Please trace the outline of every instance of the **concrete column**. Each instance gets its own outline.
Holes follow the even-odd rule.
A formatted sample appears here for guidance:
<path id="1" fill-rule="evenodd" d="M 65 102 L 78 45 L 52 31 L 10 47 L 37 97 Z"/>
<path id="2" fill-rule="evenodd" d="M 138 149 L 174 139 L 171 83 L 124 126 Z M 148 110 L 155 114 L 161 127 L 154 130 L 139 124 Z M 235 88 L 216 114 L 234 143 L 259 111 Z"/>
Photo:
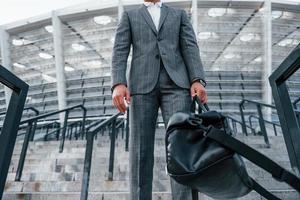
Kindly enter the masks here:
<path id="1" fill-rule="evenodd" d="M 194 30 L 194 31 L 197 37 L 198 31 L 198 9 L 197 0 L 192 0 L 192 6 L 191 11 L 192 13 L 191 20 Z"/>
<path id="2" fill-rule="evenodd" d="M 262 25 L 263 31 L 263 61 L 262 78 L 263 88 L 262 86 L 263 92 L 263 102 L 270 104 L 272 103 L 272 93 L 271 88 L 269 84 L 268 77 L 271 75 L 272 71 L 272 12 L 271 14 L 272 10 L 271 0 L 265 0 L 263 10 L 263 27 Z M 266 119 L 271 119 L 271 115 L 272 111 L 271 109 L 266 109 L 265 111 L 266 115 Z"/>
<path id="3" fill-rule="evenodd" d="M 124 6 L 123 5 L 122 0 L 117 1 L 119 2 L 118 5 L 118 20 L 120 21 L 122 14 L 124 10 Z"/>
<path id="4" fill-rule="evenodd" d="M 65 63 L 64 55 L 63 40 L 62 23 L 58 16 L 56 14 L 54 10 L 52 13 L 53 39 L 54 45 L 55 62 L 56 72 L 57 85 L 58 101 L 58 107 L 61 111 L 61 109 L 65 109 L 67 107 L 66 96 L 66 86 L 65 69 L 64 71 Z M 63 119 L 64 115 L 60 115 L 60 122 L 63 122 Z"/>
<path id="5" fill-rule="evenodd" d="M 0 28 L 0 39 L 1 53 L 2 63 L 1 61 L 2 66 L 3 66 L 10 71 L 12 71 L 11 55 L 10 48 L 10 36 L 8 32 L 2 28 Z M 5 87 L 4 86 L 5 96 L 6 108 L 8 108 L 9 103 L 11 96 L 12 91 L 9 88 Z"/>

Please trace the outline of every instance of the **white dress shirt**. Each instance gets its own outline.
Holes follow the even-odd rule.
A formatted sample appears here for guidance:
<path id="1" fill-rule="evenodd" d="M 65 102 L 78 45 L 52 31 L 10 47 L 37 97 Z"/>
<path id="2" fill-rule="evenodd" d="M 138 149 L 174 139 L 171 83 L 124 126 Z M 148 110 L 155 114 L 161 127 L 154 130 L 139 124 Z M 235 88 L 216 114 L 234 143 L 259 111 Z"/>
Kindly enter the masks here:
<path id="1" fill-rule="evenodd" d="M 161 1 L 159 2 L 154 3 L 150 2 L 144 2 L 144 4 L 147 8 L 147 9 L 151 16 L 157 30 L 158 30 L 159 20 L 160 20 L 161 10 L 162 3 Z"/>

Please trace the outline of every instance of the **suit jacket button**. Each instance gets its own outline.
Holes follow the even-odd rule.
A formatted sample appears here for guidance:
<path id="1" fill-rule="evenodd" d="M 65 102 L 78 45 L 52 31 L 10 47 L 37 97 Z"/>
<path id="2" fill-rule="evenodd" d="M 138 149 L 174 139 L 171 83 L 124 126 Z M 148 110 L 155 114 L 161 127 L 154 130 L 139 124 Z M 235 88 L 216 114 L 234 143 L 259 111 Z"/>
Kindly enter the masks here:
<path id="1" fill-rule="evenodd" d="M 158 54 L 155 56 L 158 60 L 160 56 Z"/>

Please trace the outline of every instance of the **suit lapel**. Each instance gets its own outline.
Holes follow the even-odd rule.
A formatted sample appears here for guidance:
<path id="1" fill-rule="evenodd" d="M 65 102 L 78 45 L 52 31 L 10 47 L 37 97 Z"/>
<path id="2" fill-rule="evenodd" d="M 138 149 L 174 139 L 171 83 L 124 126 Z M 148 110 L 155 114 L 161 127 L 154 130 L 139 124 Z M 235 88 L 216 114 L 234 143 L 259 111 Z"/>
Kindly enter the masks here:
<path id="1" fill-rule="evenodd" d="M 145 20 L 155 34 L 157 35 L 157 31 L 154 23 L 153 22 L 153 21 L 149 12 L 148 11 L 146 6 L 144 5 L 142 5 L 140 9 L 140 11 Z"/>
<path id="2" fill-rule="evenodd" d="M 161 14 L 159 23 L 158 28 L 158 33 L 165 20 L 168 14 L 169 9 L 168 8 L 166 5 L 162 4 L 161 10 Z"/>

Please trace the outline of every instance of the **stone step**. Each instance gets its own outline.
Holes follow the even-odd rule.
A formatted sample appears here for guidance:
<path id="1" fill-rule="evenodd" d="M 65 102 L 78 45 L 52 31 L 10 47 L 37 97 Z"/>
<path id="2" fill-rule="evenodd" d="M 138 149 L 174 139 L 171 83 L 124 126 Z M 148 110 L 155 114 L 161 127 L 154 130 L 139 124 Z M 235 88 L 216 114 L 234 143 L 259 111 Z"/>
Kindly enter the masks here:
<path id="1" fill-rule="evenodd" d="M 24 173 L 49 173 L 53 172 L 64 173 L 70 173 L 83 172 L 83 169 L 84 165 L 82 164 L 69 165 L 69 164 L 60 165 L 50 164 L 46 165 L 42 164 L 44 165 L 24 165 L 23 172 Z M 246 164 L 248 172 L 252 174 L 253 176 L 257 176 L 259 177 L 266 173 L 263 169 L 248 161 L 245 161 Z M 124 173 L 128 171 L 129 167 L 129 163 L 120 161 L 121 162 L 115 162 L 114 165 L 114 171 L 118 171 Z M 98 163 L 95 161 L 93 161 L 91 171 L 99 171 L 99 169 L 104 170 L 104 171 L 108 169 L 108 162 L 104 163 Z M 154 169 L 154 170 L 158 170 L 165 171 L 166 162 L 162 161 L 158 161 L 160 162 L 155 162 Z M 16 166 L 12 166 L 8 169 L 10 173 L 14 173 L 18 170 Z M 292 171 L 290 165 L 283 166 L 285 165 L 282 164 L 286 162 L 279 163 L 281 162 L 278 163 L 286 169 Z"/>
<path id="2" fill-rule="evenodd" d="M 48 193 L 45 192 L 41 193 L 20 193 L 16 194 L 12 193 L 4 193 L 3 199 L 1 200 L 29 200 L 27 199 L 34 200 L 79 200 L 80 198 L 80 193 L 78 192 L 56 193 Z M 88 197 L 89 200 L 129 200 L 129 193 L 127 192 L 90 192 L 90 193 Z M 171 200 L 171 196 L 170 192 L 153 192 L 152 197 L 153 200 Z"/>
<path id="3" fill-rule="evenodd" d="M 255 148 L 267 149 L 284 150 L 286 151 L 286 146 L 284 142 L 285 141 L 275 142 L 270 141 L 271 148 L 267 148 L 266 145 L 263 140 L 254 140 L 238 139 L 242 142 L 250 146 L 255 146 Z M 29 144 L 28 151 L 44 152 L 50 149 L 53 150 L 57 150 L 58 152 L 59 146 L 59 142 L 58 142 L 54 145 L 49 145 L 46 143 L 42 145 L 37 146 L 33 144 Z M 81 145 L 77 145 L 79 144 L 73 145 L 70 144 L 64 145 L 64 151 L 77 151 L 75 150 L 80 149 L 82 150 L 86 148 L 86 144 Z M 95 142 L 94 144 L 94 148 L 108 148 L 110 147 L 110 143 L 102 144 L 104 143 L 99 143 Z M 156 142 L 155 143 L 155 147 L 158 148 L 165 148 L 165 142 L 163 141 L 158 141 Z M 116 147 L 121 149 L 125 149 L 125 142 L 116 142 Z M 18 153 L 21 152 L 21 146 L 19 149 L 17 148 L 14 149 L 14 153 Z"/>
<path id="4" fill-rule="evenodd" d="M 55 172 L 27 171 L 25 169 L 21 179 L 23 181 L 77 181 L 82 180 L 82 170 L 78 170 L 58 172 Z M 272 175 L 260 169 L 248 169 L 247 170 L 250 176 L 256 178 L 257 180 L 261 180 L 271 182 L 276 182 Z M 100 180 L 108 180 L 108 167 L 102 170 L 96 169 L 91 169 L 91 177 L 96 177 Z M 129 180 L 129 174 L 128 169 L 124 169 L 116 168 L 114 171 L 114 180 Z M 154 168 L 154 180 L 166 180 L 169 178 L 166 174 L 164 169 Z M 16 172 L 8 174 L 7 181 L 14 181 Z"/>
<path id="5" fill-rule="evenodd" d="M 5 192 L 75 192 L 81 190 L 81 181 L 32 181 L 21 182 L 7 181 L 5 188 Z M 98 178 L 92 177 L 90 180 L 90 191 L 100 192 L 112 192 L 129 191 L 129 180 L 116 180 L 112 181 L 104 180 L 99 180 Z M 285 183 L 274 181 L 274 179 L 265 179 L 255 178 L 256 181 L 266 188 L 270 190 L 288 190 L 292 188 Z M 154 178 L 153 183 L 153 191 L 170 191 L 170 183 L 169 179 L 159 180 Z"/>
<path id="6" fill-rule="evenodd" d="M 55 199 L 62 199 L 66 200 L 71 199 L 79 199 L 80 195 L 82 175 L 86 142 L 83 140 L 66 141 L 63 153 L 58 153 L 59 141 L 38 141 L 30 143 L 25 163 L 21 182 L 14 182 L 15 174 L 22 146 L 20 142 L 15 148 L 7 180 L 4 199 L 10 200 L 15 199 L 48 200 Z M 125 147 L 124 140 L 117 139 L 116 146 L 114 177 L 114 181 L 107 181 L 108 173 L 108 165 L 110 146 L 110 142 L 109 137 L 105 136 L 101 139 L 95 140 L 94 145 L 93 158 L 92 162 L 90 188 L 91 194 L 89 199 L 114 200 L 129 200 L 128 192 L 129 188 L 129 153 L 124 151 Z M 171 200 L 169 178 L 165 171 L 165 157 L 164 136 L 160 138 L 156 139 L 153 190 L 154 199 L 167 200 Z M 285 168 L 291 170 L 289 160 L 282 136 L 270 136 L 271 148 L 266 148 L 262 136 L 238 136 L 237 138 L 269 157 Z M 300 199 L 297 192 L 291 189 L 287 184 L 276 181 L 271 175 L 258 167 L 254 164 L 244 159 L 249 174 L 262 185 L 280 195 L 281 199 Z M 250 192 L 252 193 L 240 199 L 248 200 L 253 199 L 262 199 L 256 192 Z M 199 199 L 211 200 L 212 199 L 203 195 Z"/>
<path id="7" fill-rule="evenodd" d="M 25 174 L 22 176 L 21 183 L 37 183 L 36 186 L 40 183 L 63 182 L 67 184 L 77 182 L 81 182 L 82 178 L 82 174 L 80 173 L 74 174 L 76 173 L 55 173 L 57 174 L 51 173 L 46 173 L 42 174 Z M 274 179 L 270 175 L 263 177 L 259 177 L 251 176 L 258 182 L 262 185 L 269 189 L 276 189 L 280 190 L 285 189 L 291 189 L 291 187 L 285 183 L 279 182 Z M 154 171 L 154 176 L 153 180 L 155 184 L 160 183 L 161 186 L 168 187 L 169 183 L 169 177 L 162 171 Z M 98 185 L 98 182 L 104 181 L 108 181 L 108 174 L 107 170 L 105 171 L 95 173 L 91 173 L 91 185 L 93 177 L 97 177 L 96 183 L 94 184 Z M 119 172 L 114 172 L 114 182 L 120 183 L 124 182 L 128 183 L 129 180 L 128 173 L 123 174 Z M 7 182 L 7 189 L 10 184 L 17 184 L 17 182 L 14 182 L 15 174 L 11 174 L 11 177 L 8 177 Z M 114 189 L 119 190 L 119 188 L 117 187 Z M 114 187 L 113 184 L 109 187 Z M 13 187 L 18 187 L 14 185 Z"/>
<path id="8" fill-rule="evenodd" d="M 5 187 L 5 192 L 74 192 L 81 191 L 81 181 L 48 181 L 42 182 L 44 181 L 38 182 L 11 182 L 7 181 Z M 102 181 L 95 178 L 90 178 L 89 191 L 102 192 L 122 192 L 129 191 L 129 181 L 105 181 L 107 180 Z M 153 181 L 153 191 L 170 191 L 170 180 L 159 180 L 157 181 Z"/>
<path id="9" fill-rule="evenodd" d="M 70 153 L 66 153 L 50 152 L 46 154 L 30 154 L 26 155 L 26 160 L 36 160 L 40 159 L 40 161 L 45 161 L 53 159 L 76 159 L 76 160 L 80 159 L 84 159 L 85 155 L 84 153 Z M 286 162 L 290 160 L 287 154 L 279 152 L 280 153 L 267 149 L 269 150 L 261 151 L 262 155 L 263 154 L 275 161 L 275 162 L 284 161 Z M 104 149 L 103 151 L 94 151 L 93 154 L 93 159 L 102 159 L 106 157 L 108 160 L 109 156 L 109 151 L 108 149 L 105 153 Z M 129 154 L 130 153 L 123 151 L 117 151 L 116 149 L 115 156 L 115 160 L 129 159 L 127 154 Z M 164 157 L 165 155 L 165 151 L 163 150 L 155 150 L 154 155 L 156 157 Z M 14 155 L 12 158 L 13 164 L 17 163 L 20 157 L 19 155 Z"/>
<path id="10" fill-rule="evenodd" d="M 264 144 L 264 140 L 262 136 L 234 136 L 238 139 L 248 144 Z M 60 142 L 58 141 L 35 141 L 29 143 L 29 147 L 37 148 L 54 147 L 54 146 L 58 147 Z M 84 141 L 86 140 L 66 140 L 65 142 L 65 146 L 66 148 L 71 147 L 85 147 L 86 142 Z M 284 140 L 282 136 L 273 136 L 268 138 L 271 144 L 277 144 L 273 146 L 276 147 L 278 143 L 279 144 L 284 145 Z M 95 140 L 95 146 L 98 145 L 109 145 L 110 141 L 109 137 L 105 138 L 101 138 L 97 140 Z M 117 145 L 121 145 L 124 146 L 125 144 L 125 140 L 123 139 L 117 139 L 116 142 Z M 160 138 L 162 139 L 157 139 L 154 141 L 158 144 L 164 144 L 164 138 Z M 15 147 L 15 150 L 21 150 L 22 146 L 22 143 L 17 143 Z"/>
<path id="11" fill-rule="evenodd" d="M 234 135 L 235 138 L 242 140 L 257 142 L 258 141 L 264 141 L 264 140 L 263 136 L 258 136 L 250 135 L 246 136 L 241 134 Z M 56 146 L 59 141 L 54 140 L 52 141 L 34 141 L 29 143 L 32 144 L 36 146 L 39 146 L 47 144 L 48 145 L 52 145 Z M 66 137 L 65 143 L 66 145 L 70 145 L 74 146 L 79 145 L 84 145 L 86 140 L 84 139 L 72 140 L 68 140 Z M 95 140 L 95 143 L 110 143 L 110 136 L 106 135 L 102 136 L 98 136 Z M 269 135 L 268 134 L 268 139 L 271 141 L 275 142 L 284 141 L 284 139 L 282 135 L 277 136 Z M 162 142 L 164 142 L 165 137 L 165 133 L 161 133 L 163 134 L 156 134 L 155 137 L 155 141 Z M 125 138 L 119 137 L 117 137 L 116 142 L 125 143 Z M 15 146 L 16 148 L 20 148 L 22 145 L 23 141 L 18 141 Z"/>
<path id="12" fill-rule="evenodd" d="M 267 148 L 265 144 L 264 143 L 256 144 L 252 144 L 246 143 L 246 144 L 255 149 L 261 152 L 265 152 L 267 153 L 272 152 L 282 154 L 287 154 L 287 150 L 285 145 L 284 144 L 272 145 L 272 143 L 270 148 Z M 37 155 L 41 154 L 58 153 L 59 153 L 59 148 L 57 144 L 57 147 L 45 146 L 41 148 L 33 148 L 31 147 L 27 149 L 27 155 L 33 154 L 37 154 Z M 62 153 L 72 154 L 81 153 L 85 153 L 86 146 L 82 147 L 65 147 Z M 99 151 L 99 153 L 103 152 L 104 153 L 110 152 L 110 145 L 102 146 L 96 146 L 95 144 L 94 151 Z M 160 151 L 165 152 L 165 145 L 163 144 L 156 144 L 155 147 L 155 151 Z M 120 152 L 125 151 L 125 145 L 117 145 L 116 144 L 115 149 L 116 152 Z M 15 150 L 12 155 L 18 157 L 16 156 L 20 155 L 21 151 Z"/>
<path id="13" fill-rule="evenodd" d="M 84 156 L 80 158 L 44 158 L 42 159 L 43 163 L 48 163 L 52 165 L 80 165 L 84 164 Z M 105 155 L 97 155 L 93 154 L 93 156 L 92 161 L 98 164 L 104 164 L 108 163 L 109 159 L 109 156 Z M 115 163 L 119 163 L 121 162 L 128 161 L 129 159 L 129 153 L 125 152 L 121 153 L 123 154 L 116 154 L 115 157 Z M 32 166 L 37 165 L 35 166 L 41 165 L 41 159 L 39 158 L 30 158 L 26 157 L 25 164 L 27 166 L 33 165 Z M 280 165 L 284 167 L 290 167 L 290 163 L 288 158 L 285 155 L 281 157 L 279 156 L 280 159 L 276 162 Z M 155 155 L 154 160 L 155 158 L 155 163 L 165 163 L 165 155 Z M 15 158 L 11 160 L 10 166 L 18 167 L 19 158 Z M 244 162 L 251 167 L 256 165 L 244 158 Z"/>
<path id="14" fill-rule="evenodd" d="M 8 193 L 10 192 L 4 193 L 3 200 L 48 200 L 80 200 L 80 192 L 76 192 L 40 192 L 28 193 L 24 192 L 16 193 Z M 88 198 L 90 200 L 129 200 L 129 192 L 90 192 Z M 296 191 L 292 190 L 272 190 L 271 192 L 276 195 L 281 199 L 286 200 L 299 200 L 299 195 Z M 152 192 L 152 200 L 171 200 L 171 191 L 166 191 L 164 192 Z M 266 200 L 262 197 L 254 191 L 253 191 L 243 197 L 235 199 L 238 200 Z M 213 200 L 213 199 L 203 194 L 199 193 L 199 200 Z"/>
<path id="15" fill-rule="evenodd" d="M 24 172 L 21 179 L 23 182 L 26 181 L 78 181 L 82 180 L 83 172 L 84 171 L 79 171 L 81 172 Z M 90 177 L 96 177 L 100 180 L 107 180 L 108 178 L 108 168 L 104 169 L 93 169 L 92 168 Z M 113 176 L 114 180 L 129 180 L 129 173 L 128 169 L 119 169 L 115 168 Z M 169 178 L 166 174 L 165 170 L 154 168 L 153 171 L 154 175 L 154 179 L 161 180 L 166 180 Z M 8 173 L 7 180 L 8 181 L 14 181 L 15 179 L 16 174 L 15 172 L 13 173 Z"/>
<path id="16" fill-rule="evenodd" d="M 26 159 L 25 162 L 24 166 L 28 168 L 38 168 L 41 166 L 45 167 L 43 166 L 47 165 L 53 169 L 63 167 L 70 167 L 74 166 L 83 167 L 84 163 L 84 159 L 83 157 L 81 158 L 58 158 L 60 159 L 52 158 L 44 158 L 42 163 L 39 158 L 34 158 Z M 128 153 L 120 154 L 115 156 L 115 161 L 114 159 L 115 166 L 121 166 L 125 164 L 128 165 L 129 156 Z M 109 157 L 105 156 L 95 155 L 92 160 L 92 165 L 100 166 L 105 165 L 107 165 L 109 161 Z M 271 158 L 276 161 L 276 163 L 285 168 L 289 169 L 291 168 L 290 163 L 288 158 L 279 156 L 277 162 L 275 158 Z M 165 165 L 166 161 L 166 160 L 164 155 L 158 155 L 154 157 L 154 161 L 156 165 Z M 246 159 L 244 159 L 244 161 L 248 168 L 258 167 L 255 164 L 250 161 Z M 17 168 L 18 164 L 18 159 L 13 159 L 15 160 L 12 160 L 10 165 L 10 169 L 15 168 Z"/>

